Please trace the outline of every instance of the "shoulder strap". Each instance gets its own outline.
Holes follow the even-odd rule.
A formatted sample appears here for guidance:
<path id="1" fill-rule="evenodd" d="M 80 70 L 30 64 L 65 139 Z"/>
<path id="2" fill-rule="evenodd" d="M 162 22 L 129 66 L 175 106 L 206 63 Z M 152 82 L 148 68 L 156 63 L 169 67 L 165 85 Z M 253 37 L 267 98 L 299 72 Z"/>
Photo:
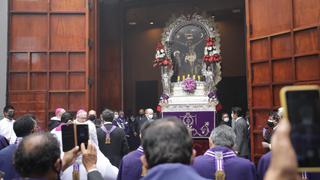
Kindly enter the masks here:
<path id="1" fill-rule="evenodd" d="M 105 126 L 102 126 L 101 129 L 107 134 L 111 134 L 116 128 L 117 127 L 113 125 L 111 129 L 109 130 L 107 130 Z"/>

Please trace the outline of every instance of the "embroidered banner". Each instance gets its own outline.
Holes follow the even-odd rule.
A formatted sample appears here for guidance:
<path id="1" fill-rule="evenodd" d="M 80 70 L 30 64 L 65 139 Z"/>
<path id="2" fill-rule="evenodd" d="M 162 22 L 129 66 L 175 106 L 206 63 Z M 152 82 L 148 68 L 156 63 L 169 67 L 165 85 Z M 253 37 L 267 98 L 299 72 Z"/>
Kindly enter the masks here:
<path id="1" fill-rule="evenodd" d="M 215 115 L 216 117 L 215 111 L 200 111 L 198 112 L 163 112 L 163 117 L 166 117 L 173 116 L 177 117 L 183 121 L 183 123 L 191 129 L 193 138 L 204 138 L 209 137 L 211 132 L 214 128 L 216 126 L 215 121 Z"/>

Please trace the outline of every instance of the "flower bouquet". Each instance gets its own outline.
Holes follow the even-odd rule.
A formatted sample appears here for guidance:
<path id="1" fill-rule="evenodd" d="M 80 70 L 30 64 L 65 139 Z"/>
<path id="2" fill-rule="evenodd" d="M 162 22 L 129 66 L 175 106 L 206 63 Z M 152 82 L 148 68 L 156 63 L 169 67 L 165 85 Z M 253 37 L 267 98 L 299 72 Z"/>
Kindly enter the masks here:
<path id="1" fill-rule="evenodd" d="M 155 58 L 153 62 L 154 63 L 153 66 L 154 67 L 168 66 L 172 66 L 171 60 L 167 57 L 164 46 L 163 45 L 160 41 L 157 45 L 156 50 Z"/>
<path id="2" fill-rule="evenodd" d="M 215 43 L 215 38 L 211 37 L 210 36 L 207 40 L 206 46 L 205 47 L 203 60 L 207 65 L 210 64 L 221 61 L 221 57 L 217 50 Z"/>
<path id="3" fill-rule="evenodd" d="M 195 80 L 190 78 L 185 79 L 182 83 L 182 87 L 185 92 L 190 93 L 194 93 L 194 92 L 196 89 L 197 85 Z"/>

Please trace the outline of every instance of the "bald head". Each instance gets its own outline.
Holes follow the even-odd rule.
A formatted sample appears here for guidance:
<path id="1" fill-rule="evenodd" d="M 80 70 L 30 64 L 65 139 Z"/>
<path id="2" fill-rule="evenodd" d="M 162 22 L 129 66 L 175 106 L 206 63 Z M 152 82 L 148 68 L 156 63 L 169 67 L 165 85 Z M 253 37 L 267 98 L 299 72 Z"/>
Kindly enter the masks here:
<path id="1" fill-rule="evenodd" d="M 51 171 L 57 161 L 60 157 L 60 151 L 59 144 L 56 138 L 52 134 L 48 133 L 34 133 L 24 138 L 19 145 L 15 154 L 14 158 L 14 162 L 17 172 L 24 177 L 43 177 Z"/>

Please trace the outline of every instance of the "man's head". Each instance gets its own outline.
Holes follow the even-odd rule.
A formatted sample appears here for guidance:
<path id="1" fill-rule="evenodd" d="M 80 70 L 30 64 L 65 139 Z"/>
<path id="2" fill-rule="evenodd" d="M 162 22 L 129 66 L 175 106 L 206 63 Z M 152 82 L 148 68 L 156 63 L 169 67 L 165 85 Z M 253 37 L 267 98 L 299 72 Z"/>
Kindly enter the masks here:
<path id="1" fill-rule="evenodd" d="M 232 148 L 234 145 L 236 137 L 234 130 L 230 127 L 226 125 L 221 125 L 217 127 L 211 132 L 209 139 L 209 144 L 211 149 L 212 148 L 216 146 L 224 146 L 230 148 Z"/>
<path id="2" fill-rule="evenodd" d="M 81 110 L 78 111 L 76 117 L 77 121 L 81 123 L 83 123 L 87 121 L 87 112 L 86 111 L 81 109 Z"/>
<path id="3" fill-rule="evenodd" d="M 119 117 L 119 113 L 116 111 L 114 111 L 114 119 L 118 119 Z"/>
<path id="4" fill-rule="evenodd" d="M 142 116 L 144 115 L 145 111 L 144 109 L 140 109 L 139 111 L 139 115 Z"/>
<path id="5" fill-rule="evenodd" d="M 225 122 L 229 122 L 229 117 L 228 113 L 223 113 L 222 116 L 222 120 Z"/>
<path id="6" fill-rule="evenodd" d="M 73 117 L 71 113 L 67 112 L 66 112 L 62 114 L 61 118 L 61 122 L 66 123 L 70 120 L 71 122 L 73 119 Z"/>
<path id="7" fill-rule="evenodd" d="M 235 120 L 239 117 L 241 116 L 241 111 L 243 110 L 239 107 L 233 107 L 231 112 L 231 116 L 233 120 Z"/>
<path id="8" fill-rule="evenodd" d="M 92 121 L 96 119 L 97 116 L 96 111 L 92 110 L 91 109 L 88 113 L 88 119 Z"/>
<path id="9" fill-rule="evenodd" d="M 58 179 L 59 173 L 62 167 L 61 166 L 60 152 L 59 143 L 53 135 L 49 133 L 34 133 L 24 138 L 18 147 L 15 153 L 14 160 L 14 164 L 17 171 L 22 177 L 39 178 L 54 179 Z"/>
<path id="10" fill-rule="evenodd" d="M 144 123 L 143 124 L 141 127 L 140 132 L 140 138 L 142 142 L 144 135 L 145 137 L 145 133 L 148 127 L 150 127 L 150 125 L 151 123 L 147 121 Z"/>
<path id="11" fill-rule="evenodd" d="M 119 116 L 120 118 L 124 118 L 125 114 L 124 111 L 120 110 L 122 111 L 119 111 Z"/>
<path id="12" fill-rule="evenodd" d="M 57 108 L 55 111 L 55 113 L 56 117 L 61 118 L 62 114 L 67 111 L 64 110 L 66 109 L 61 108 Z"/>
<path id="13" fill-rule="evenodd" d="M 37 125 L 36 120 L 29 114 L 25 115 L 24 115 L 20 117 L 19 117 L 13 125 L 13 128 L 15 133 L 17 137 L 24 137 L 36 131 Z"/>
<path id="14" fill-rule="evenodd" d="M 267 125 L 272 128 L 276 126 L 277 126 L 278 122 L 279 124 L 280 118 L 278 114 L 278 112 L 275 112 L 273 111 L 269 113 L 269 116 L 267 121 Z"/>
<path id="15" fill-rule="evenodd" d="M 3 110 L 4 116 L 5 117 L 11 120 L 15 117 L 14 116 L 15 111 L 14 107 L 10 105 L 6 105 Z"/>
<path id="16" fill-rule="evenodd" d="M 153 117 L 153 110 L 150 108 L 149 108 L 145 110 L 145 115 L 148 119 L 152 119 Z"/>
<path id="17" fill-rule="evenodd" d="M 112 122 L 114 118 L 114 114 L 110 109 L 106 109 L 104 110 L 103 110 L 100 116 L 101 119 L 106 122 Z"/>
<path id="18" fill-rule="evenodd" d="M 167 163 L 175 163 L 190 164 L 193 155 L 192 144 L 192 138 L 186 126 L 178 118 L 173 117 L 169 118 L 161 119 L 157 121 L 153 121 L 146 130 L 143 136 L 142 144 L 144 149 L 145 155 L 141 159 L 145 168 L 149 169 L 157 165 Z"/>

